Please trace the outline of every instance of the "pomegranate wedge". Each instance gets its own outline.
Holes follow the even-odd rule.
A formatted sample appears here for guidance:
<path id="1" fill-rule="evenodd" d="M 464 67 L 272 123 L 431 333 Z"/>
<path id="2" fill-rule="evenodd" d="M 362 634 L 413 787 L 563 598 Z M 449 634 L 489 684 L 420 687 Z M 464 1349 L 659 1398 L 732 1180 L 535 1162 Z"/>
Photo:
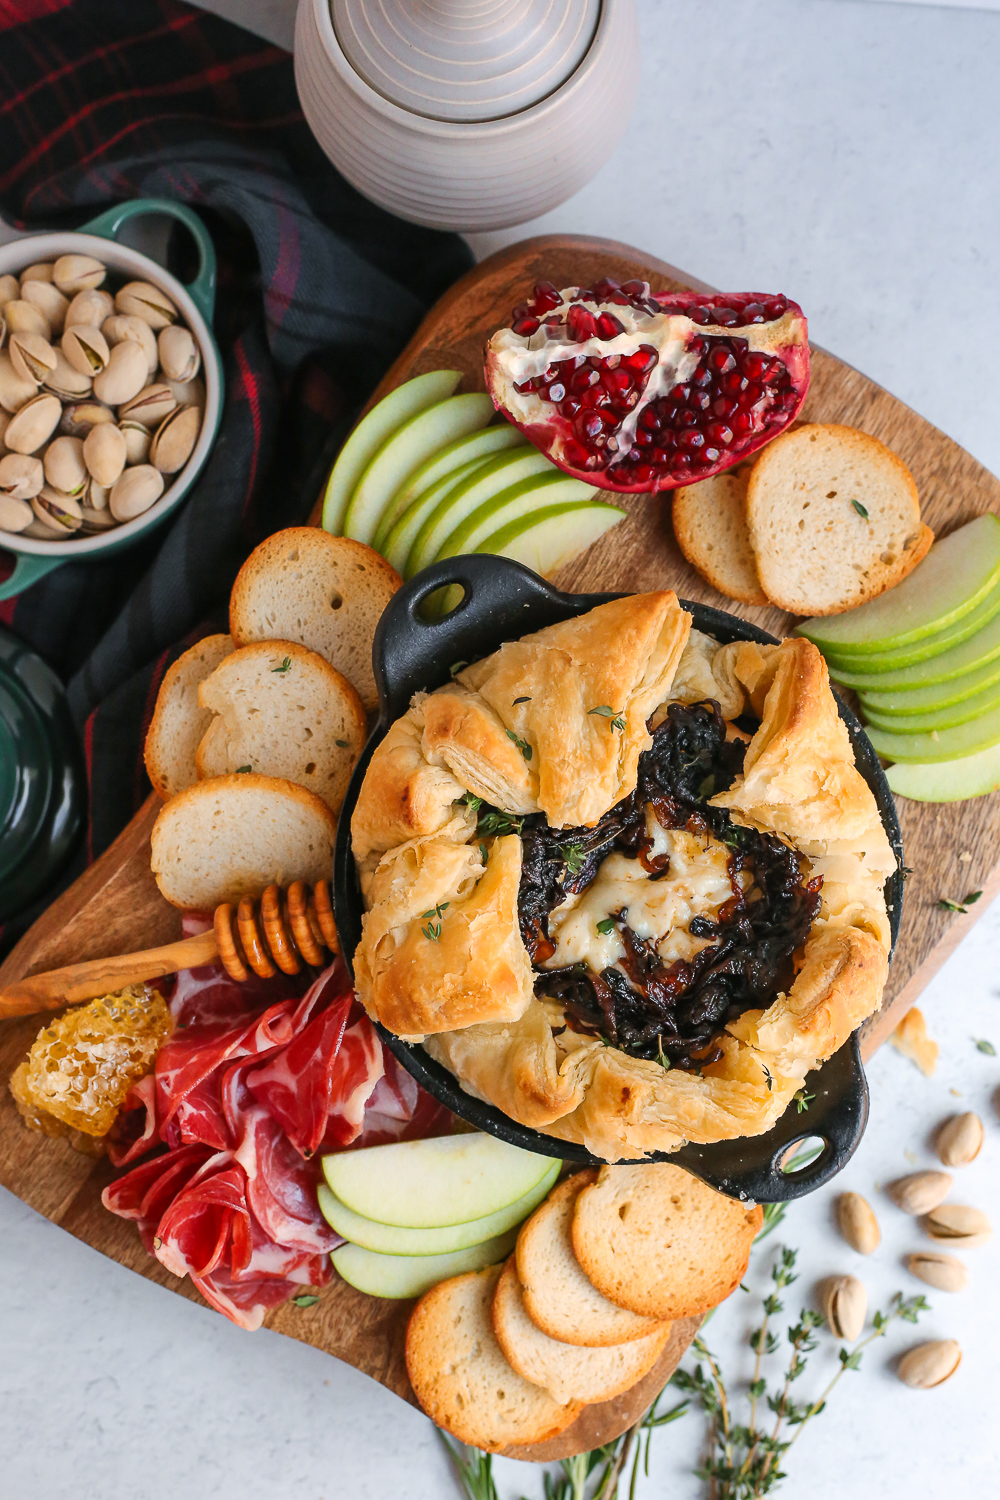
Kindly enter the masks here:
<path id="1" fill-rule="evenodd" d="M 548 281 L 536 284 L 529 302 L 512 310 L 511 326 L 493 335 L 486 349 L 486 385 L 495 405 L 559 467 L 595 486 L 619 492 L 649 492 L 690 484 L 724 469 L 750 455 L 788 426 L 799 412 L 810 382 L 806 319 L 798 305 L 785 297 L 760 294 L 651 293 L 647 282 L 600 280 L 592 288 L 559 290 Z"/>

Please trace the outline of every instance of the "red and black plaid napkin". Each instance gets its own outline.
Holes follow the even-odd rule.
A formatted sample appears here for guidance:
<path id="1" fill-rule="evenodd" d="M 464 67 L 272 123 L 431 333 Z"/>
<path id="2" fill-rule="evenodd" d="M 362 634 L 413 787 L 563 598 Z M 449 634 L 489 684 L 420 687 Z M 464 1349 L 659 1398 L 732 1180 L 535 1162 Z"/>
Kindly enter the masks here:
<path id="1" fill-rule="evenodd" d="M 134 197 L 174 197 L 195 206 L 213 234 L 221 265 L 216 328 L 226 367 L 224 420 L 207 468 L 174 519 L 141 545 L 101 562 L 68 564 L 0 608 L 0 618 L 62 674 L 84 743 L 92 801 L 86 848 L 77 863 L 95 857 L 113 839 L 149 792 L 140 750 L 159 682 L 174 657 L 209 630 L 224 628 L 229 587 L 241 560 L 265 534 L 304 520 L 351 417 L 432 303 L 472 262 L 460 238 L 406 224 L 366 201 L 338 175 L 318 147 L 299 110 L 290 55 L 232 25 L 173 0 L 0 0 L 0 212 L 9 223 L 28 230 L 74 229 L 108 204 Z M 187 280 L 189 244 L 172 246 L 171 270 Z"/>

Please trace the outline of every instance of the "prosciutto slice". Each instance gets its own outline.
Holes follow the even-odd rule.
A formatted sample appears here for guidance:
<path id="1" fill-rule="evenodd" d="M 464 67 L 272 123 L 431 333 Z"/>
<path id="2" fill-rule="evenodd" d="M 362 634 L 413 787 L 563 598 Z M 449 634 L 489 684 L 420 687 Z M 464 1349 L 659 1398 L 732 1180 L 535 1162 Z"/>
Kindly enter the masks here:
<path id="1" fill-rule="evenodd" d="M 187 1276 L 211 1305 L 244 1328 L 259 1328 L 267 1311 L 285 1301 L 299 1285 L 324 1286 L 332 1274 L 328 1253 L 341 1242 L 319 1213 L 316 1194 L 321 1152 L 447 1132 L 451 1119 L 383 1049 L 377 1034 L 353 994 L 345 966 L 338 960 L 307 984 L 298 976 L 236 985 L 214 966 L 180 975 L 170 1003 L 178 1026 L 157 1055 L 154 1072 L 131 1089 L 108 1149 L 113 1163 L 132 1168 L 104 1190 L 103 1203 L 115 1214 L 134 1221 L 145 1246 L 175 1275 Z"/>

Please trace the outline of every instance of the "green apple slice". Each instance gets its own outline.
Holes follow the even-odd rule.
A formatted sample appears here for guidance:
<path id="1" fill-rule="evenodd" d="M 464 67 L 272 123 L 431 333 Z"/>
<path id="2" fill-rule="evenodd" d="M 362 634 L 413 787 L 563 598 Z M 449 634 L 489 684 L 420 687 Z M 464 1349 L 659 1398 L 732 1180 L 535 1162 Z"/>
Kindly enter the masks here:
<path id="1" fill-rule="evenodd" d="M 475 509 L 449 534 L 433 561 L 474 552 L 481 541 L 509 523 L 560 503 L 593 500 L 599 491 L 579 480 L 571 478 L 559 470 L 521 481 Z"/>
<path id="2" fill-rule="evenodd" d="M 509 1255 L 516 1240 L 516 1230 L 477 1245 L 446 1254 L 417 1256 L 378 1254 L 355 1244 L 345 1244 L 332 1252 L 331 1259 L 338 1274 L 354 1288 L 371 1296 L 397 1300 L 418 1297 L 445 1279 L 497 1263 Z"/>
<path id="3" fill-rule="evenodd" d="M 912 714 L 934 712 L 963 703 L 995 685 L 1000 689 L 1000 657 L 977 670 L 941 683 L 935 683 L 908 691 L 898 691 L 893 693 L 863 692 L 860 696 L 867 712 L 880 715 L 892 720 L 899 716 L 908 717 Z"/>
<path id="4" fill-rule="evenodd" d="M 436 370 L 417 377 L 394 389 L 363 417 L 350 434 L 341 449 L 328 480 L 323 502 L 322 527 L 334 535 L 341 534 L 345 513 L 357 483 L 365 469 L 391 433 L 419 412 L 446 399 L 454 393 L 462 377 L 462 372 L 453 370 Z"/>
<path id="5" fill-rule="evenodd" d="M 925 802 L 942 803 L 971 799 L 1000 790 L 1000 743 L 982 751 L 957 760 L 934 763 L 897 763 L 887 768 L 886 777 L 891 788 L 897 796 Z"/>
<path id="6" fill-rule="evenodd" d="M 493 401 L 484 393 L 468 393 L 450 397 L 419 412 L 395 430 L 374 455 L 359 479 L 344 514 L 343 531 L 350 538 L 370 544 L 382 513 L 396 492 L 427 459 L 460 436 L 486 427 L 494 414 Z"/>
<path id="7" fill-rule="evenodd" d="M 409 578 L 431 562 L 455 525 L 479 506 L 488 502 L 519 481 L 549 473 L 558 473 L 548 458 L 532 446 L 526 450 L 513 450 L 488 460 L 481 470 L 465 480 L 431 510 L 427 512 L 411 548 L 404 570 L 404 577 Z"/>
<path id="8" fill-rule="evenodd" d="M 846 685 L 855 685 L 850 679 L 871 676 L 880 676 L 937 660 L 979 634 L 1000 612 L 1000 578 L 974 609 L 944 630 L 891 651 L 862 656 L 822 647 L 832 674 Z"/>
<path id="9" fill-rule="evenodd" d="M 946 729 L 979 717 L 1000 706 L 1000 682 L 996 682 L 978 693 L 950 705 L 904 715 L 886 715 L 871 707 L 867 699 L 862 699 L 865 718 L 868 724 L 894 734 L 914 734 Z"/>
<path id="10" fill-rule="evenodd" d="M 502 556 L 520 562 L 544 576 L 555 572 L 593 544 L 608 530 L 626 517 L 627 512 L 612 505 L 592 501 L 555 506 L 508 524 L 477 545 L 476 552 Z"/>
<path id="11" fill-rule="evenodd" d="M 374 544 L 378 551 L 395 521 L 410 505 L 443 479 L 474 461 L 480 461 L 512 448 L 526 446 L 527 441 L 518 429 L 506 422 L 467 434 L 434 454 L 416 470 L 386 506 L 375 533 Z"/>
<path id="12" fill-rule="evenodd" d="M 865 656 L 893 650 L 940 632 L 972 611 L 1000 578 L 1000 519 L 986 513 L 933 544 L 926 558 L 899 585 L 857 608 L 838 615 L 808 619 L 797 630 L 818 645 L 853 655 Z"/>
<path id="13" fill-rule="evenodd" d="M 933 657 L 889 672 L 851 672 L 830 664 L 831 675 L 845 685 L 887 700 L 897 695 L 901 701 L 918 692 L 941 694 L 940 701 L 952 701 L 988 685 L 990 678 L 976 679 L 978 673 L 1000 673 L 1000 586 L 995 592 L 998 611 L 968 638 Z M 972 615 L 979 615 L 995 597 L 992 591 Z M 925 706 L 931 706 L 939 699 L 934 695 Z M 947 697 L 953 690 L 956 697 Z M 900 707 L 899 712 L 911 711 Z"/>
<path id="14" fill-rule="evenodd" d="M 344 1204 L 322 1183 L 318 1189 L 319 1206 L 326 1220 L 337 1233 L 353 1243 L 376 1253 L 394 1255 L 419 1256 L 453 1253 L 494 1238 L 518 1226 L 546 1196 L 557 1178 L 562 1163 L 555 1159 L 548 1172 L 528 1193 L 491 1215 L 465 1223 L 429 1229 L 411 1228 L 380 1223 L 355 1213 Z"/>
<path id="15" fill-rule="evenodd" d="M 475 1132 L 410 1142 L 401 1142 L 324 1156 L 322 1166 L 327 1185 L 337 1198 L 358 1214 L 378 1222 L 413 1228 L 431 1229 L 483 1218 L 523 1197 L 551 1171 L 551 1158 L 517 1148 L 486 1134 Z"/>
<path id="16" fill-rule="evenodd" d="M 868 737 L 876 751 L 883 759 L 907 762 L 937 762 L 961 758 L 989 748 L 1000 742 L 1000 706 L 976 719 L 948 728 L 913 734 L 898 734 L 874 728 L 865 729 Z"/>
<path id="17" fill-rule="evenodd" d="M 423 494 L 414 500 L 400 513 L 379 542 L 377 549 L 396 571 L 402 574 L 413 543 L 427 515 L 466 478 L 479 471 L 490 460 L 482 458 L 471 460 L 440 479 Z"/>

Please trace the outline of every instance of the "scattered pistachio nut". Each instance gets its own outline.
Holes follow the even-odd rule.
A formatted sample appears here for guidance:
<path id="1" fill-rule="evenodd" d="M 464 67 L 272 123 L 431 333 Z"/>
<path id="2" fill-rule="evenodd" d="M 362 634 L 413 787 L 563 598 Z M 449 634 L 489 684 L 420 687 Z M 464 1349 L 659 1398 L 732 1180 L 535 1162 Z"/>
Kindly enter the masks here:
<path id="1" fill-rule="evenodd" d="M 906 1258 L 906 1265 L 911 1274 L 928 1284 L 940 1290 L 948 1292 L 956 1292 L 964 1290 L 968 1284 L 968 1272 L 965 1264 L 953 1255 L 941 1252 L 922 1251 L 909 1254 Z"/>
<path id="2" fill-rule="evenodd" d="M 958 1166 L 968 1164 L 978 1156 L 984 1141 L 984 1128 L 980 1117 L 972 1111 L 953 1116 L 945 1121 L 938 1132 L 936 1144 L 939 1158 L 946 1166 Z"/>
<path id="3" fill-rule="evenodd" d="M 842 1275 L 828 1279 L 824 1285 L 821 1298 L 823 1313 L 831 1332 L 838 1338 L 853 1343 L 860 1335 L 864 1327 L 867 1310 L 867 1293 L 865 1287 L 855 1276 Z"/>
<path id="4" fill-rule="evenodd" d="M 0 406 L 11 415 L 18 412 L 23 406 L 37 394 L 37 384 L 32 380 L 25 378 L 16 371 L 7 350 L 0 350 Z"/>
<path id="5" fill-rule="evenodd" d="M 67 401 L 75 401 L 84 396 L 89 395 L 92 387 L 92 379 L 90 375 L 85 375 L 73 367 L 66 358 L 61 348 L 54 350 L 56 361 L 55 367 L 43 382 L 43 388 Z"/>
<path id="6" fill-rule="evenodd" d="M 63 335 L 61 342 L 62 351 L 71 366 L 76 370 L 92 379 L 108 366 L 111 351 L 99 328 L 81 324 L 74 324 Z"/>
<path id="7" fill-rule="evenodd" d="M 943 1203 L 926 1214 L 922 1221 L 923 1228 L 930 1237 L 940 1242 L 950 1242 L 960 1248 L 970 1248 L 987 1243 L 992 1236 L 992 1227 L 986 1214 L 978 1209 L 965 1205 Z"/>
<path id="8" fill-rule="evenodd" d="M 140 317 L 155 330 L 163 329 L 177 320 L 178 310 L 169 297 L 158 288 L 147 282 L 134 281 L 128 283 L 119 290 L 115 298 L 115 307 L 119 313 Z"/>
<path id="9" fill-rule="evenodd" d="M 169 387 L 164 382 L 144 386 L 133 398 L 122 403 L 119 414 L 122 419 L 134 419 L 139 420 L 151 428 L 155 428 L 177 409 L 177 403 Z"/>
<path id="10" fill-rule="evenodd" d="M 178 408 L 162 422 L 153 438 L 149 452 L 149 462 L 161 472 L 172 474 L 183 468 L 193 452 L 201 427 L 201 411 L 195 406 L 183 406 Z"/>
<path id="11" fill-rule="evenodd" d="M 162 473 L 151 465 L 144 464 L 127 468 L 112 487 L 110 495 L 110 512 L 117 521 L 127 522 L 144 513 L 158 500 L 164 489 L 164 479 Z"/>
<path id="12" fill-rule="evenodd" d="M 187 383 L 194 379 L 200 368 L 201 358 L 197 343 L 188 329 L 182 326 L 172 325 L 160 331 L 157 341 L 160 365 L 167 379 L 180 383 Z"/>
<path id="13" fill-rule="evenodd" d="M 101 328 L 104 322 L 114 312 L 114 300 L 109 293 L 94 289 L 88 289 L 75 294 L 67 311 L 64 326 L 68 327 L 78 324 Z"/>
<path id="14" fill-rule="evenodd" d="M 105 319 L 101 326 L 101 331 L 110 346 L 126 340 L 138 343 L 142 346 L 146 354 L 150 380 L 157 371 L 159 364 L 159 354 L 156 336 L 148 324 L 138 317 L 114 313 Z"/>
<path id="15" fill-rule="evenodd" d="M 31 506 L 27 501 L 17 498 L 0 490 L 0 531 L 11 533 L 22 533 L 32 523 L 34 515 Z"/>
<path id="16" fill-rule="evenodd" d="M 36 306 L 48 320 L 53 333 L 60 333 L 63 327 L 69 302 L 53 283 L 38 281 L 28 281 L 21 292 L 23 300 Z"/>
<path id="17" fill-rule="evenodd" d="M 78 498 L 86 486 L 88 479 L 88 470 L 84 459 L 83 442 L 80 438 L 63 435 L 57 438 L 46 448 L 43 460 L 45 477 L 48 485 L 65 495 Z"/>
<path id="18" fill-rule="evenodd" d="M 935 1208 L 944 1201 L 953 1184 L 953 1179 L 948 1173 L 933 1171 L 920 1171 L 896 1180 L 888 1186 L 887 1191 L 893 1202 L 904 1212 L 915 1216 L 924 1214 Z"/>
<path id="19" fill-rule="evenodd" d="M 954 1374 L 960 1364 L 962 1356 L 959 1344 L 953 1339 L 928 1342 L 914 1347 L 901 1357 L 897 1366 L 897 1373 L 900 1380 L 912 1388 L 927 1389 L 940 1385 Z"/>
<path id="20" fill-rule="evenodd" d="M 93 390 L 98 399 L 114 406 L 121 406 L 130 401 L 143 389 L 148 377 L 148 367 L 145 353 L 138 344 L 126 340 L 111 348 L 107 366 L 94 377 Z"/>
<path id="21" fill-rule="evenodd" d="M 52 531 L 64 535 L 70 535 L 79 530 L 82 524 L 82 509 L 80 503 L 74 498 L 46 485 L 39 494 L 31 502 L 31 506 L 37 519 Z"/>
<path id="22" fill-rule="evenodd" d="M 20 296 L 20 288 L 17 278 L 10 274 L 0 275 L 0 310 L 8 303 Z"/>
<path id="23" fill-rule="evenodd" d="M 881 1236 L 877 1220 L 870 1206 L 862 1196 L 856 1193 L 850 1192 L 839 1195 L 837 1203 L 837 1214 L 840 1231 L 846 1241 L 859 1253 L 867 1255 L 872 1253 L 880 1243 Z"/>
<path id="24" fill-rule="evenodd" d="M 42 462 L 36 457 L 14 453 L 7 453 L 0 460 L 0 491 L 4 496 L 27 502 L 40 492 L 44 483 L 44 471 Z"/>
<path id="25" fill-rule="evenodd" d="M 32 381 L 36 387 L 51 375 L 57 364 L 55 352 L 47 340 L 37 334 L 12 334 L 9 343 L 9 355 L 14 368 L 23 379 Z"/>
<path id="26" fill-rule="evenodd" d="M 57 397 L 48 393 L 37 393 L 18 408 L 7 428 L 4 437 L 5 445 L 12 451 L 24 454 L 34 454 L 51 436 L 59 422 L 61 415 L 61 403 Z"/>
<path id="27" fill-rule="evenodd" d="M 15 299 L 5 305 L 4 314 L 9 336 L 16 334 L 37 334 L 49 342 L 52 336 L 51 326 L 47 318 L 37 306 L 22 299 Z"/>
<path id="28" fill-rule="evenodd" d="M 111 409 L 100 402 L 92 400 L 83 400 L 64 406 L 59 426 L 60 432 L 73 436 L 84 438 L 94 426 L 114 422 L 114 414 Z"/>
<path id="29" fill-rule="evenodd" d="M 111 488 L 126 466 L 127 450 L 124 435 L 115 424 L 105 423 L 91 427 L 82 444 L 83 459 L 92 478 L 100 487 Z"/>
<path id="30" fill-rule="evenodd" d="M 52 268 L 53 272 L 52 278 L 57 288 L 62 292 L 71 296 L 86 290 L 96 289 L 101 286 L 107 274 L 105 265 L 90 255 L 70 253 L 57 258 Z"/>
<path id="31" fill-rule="evenodd" d="M 125 439 L 127 456 L 126 461 L 128 465 L 144 464 L 148 459 L 152 435 L 150 429 L 138 420 L 127 419 L 120 422 L 119 427 Z"/>
<path id="32" fill-rule="evenodd" d="M 53 282 L 54 272 L 54 264 L 50 262 L 38 262 L 30 265 L 20 272 L 20 283 L 22 287 L 29 281 L 37 281 L 48 283 Z"/>

